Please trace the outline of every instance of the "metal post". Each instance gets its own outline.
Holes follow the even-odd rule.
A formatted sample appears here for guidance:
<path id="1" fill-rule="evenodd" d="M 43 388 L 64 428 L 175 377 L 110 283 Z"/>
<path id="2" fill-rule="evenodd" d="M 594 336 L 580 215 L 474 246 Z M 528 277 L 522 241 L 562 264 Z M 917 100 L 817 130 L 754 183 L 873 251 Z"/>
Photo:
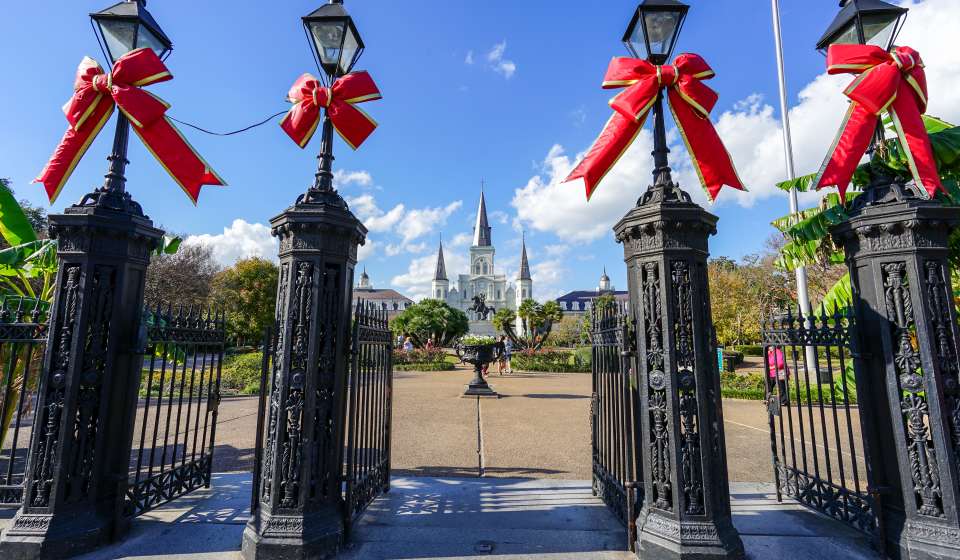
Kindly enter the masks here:
<path id="1" fill-rule="evenodd" d="M 641 446 L 644 499 L 638 518 L 637 556 L 642 558 L 711 559 L 742 558 L 744 545 L 732 523 L 719 377 L 710 308 L 707 269 L 708 237 L 716 232 L 716 218 L 691 201 L 690 196 L 671 181 L 662 179 L 650 187 L 630 212 L 613 228 L 618 242 L 623 243 L 628 272 L 630 307 L 636 315 L 638 347 L 639 419 L 635 420 Z"/>
<path id="2" fill-rule="evenodd" d="M 669 151 L 666 140 L 664 109 L 663 104 L 663 89 L 661 88 L 658 93 L 654 107 L 654 149 L 652 153 L 654 157 L 654 185 L 664 185 L 668 184 L 672 181 L 668 158 Z"/>
<path id="3" fill-rule="evenodd" d="M 50 216 L 50 236 L 58 240 L 59 269 L 56 280 L 57 289 L 50 316 L 50 337 L 40 381 L 38 410 L 31 439 L 22 507 L 0 540 L 0 557 L 12 559 L 61 558 L 87 552 L 121 535 L 127 526 L 123 512 L 143 351 L 138 340 L 146 270 L 152 250 L 163 236 L 123 189 L 127 124 L 121 115 L 106 185 L 59 214 Z"/>
<path id="4" fill-rule="evenodd" d="M 309 190 L 296 204 L 271 220 L 272 233 L 280 239 L 280 273 L 276 311 L 278 328 L 273 366 L 275 380 L 270 389 L 257 507 L 243 533 L 242 554 L 246 560 L 323 558 L 336 554 L 345 532 L 341 501 L 347 368 L 350 356 L 351 295 L 358 246 L 364 242 L 367 231 L 333 187 Z M 322 156 L 318 179 L 329 176 Z"/>
<path id="5" fill-rule="evenodd" d="M 916 560 L 960 557 L 960 362 L 958 358 L 958 330 L 948 258 L 948 237 L 960 222 L 960 210 L 918 196 L 905 184 L 878 181 L 852 203 L 850 219 L 831 230 L 835 242 L 844 248 L 852 286 L 861 347 L 870 351 L 863 356 L 866 374 L 856 388 L 861 412 L 870 412 L 864 432 L 871 450 L 870 466 L 881 500 L 880 520 L 888 556 Z"/>

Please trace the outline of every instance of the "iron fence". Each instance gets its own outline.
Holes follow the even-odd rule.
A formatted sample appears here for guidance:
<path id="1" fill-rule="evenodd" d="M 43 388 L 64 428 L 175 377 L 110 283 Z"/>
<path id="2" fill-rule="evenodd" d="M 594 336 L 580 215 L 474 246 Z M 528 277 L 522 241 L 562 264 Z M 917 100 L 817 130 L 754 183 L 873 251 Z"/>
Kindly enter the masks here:
<path id="1" fill-rule="evenodd" d="M 859 356 L 850 348 L 855 334 L 854 318 L 850 311 L 808 317 L 790 312 L 764 324 L 762 334 L 765 378 L 772 457 L 778 500 L 786 496 L 870 535 L 879 541 L 883 535 L 879 512 L 879 495 L 872 484 L 868 454 L 857 393 L 857 386 L 862 374 Z"/>
<path id="2" fill-rule="evenodd" d="M 26 464 L 38 399 L 37 386 L 43 361 L 43 355 L 47 340 L 48 325 L 45 304 L 36 300 L 18 299 L 14 302 L 0 301 L 0 380 L 0 506 L 19 506 L 22 500 Z"/>
<path id="3" fill-rule="evenodd" d="M 210 483 L 220 390 L 221 364 L 226 340 L 225 319 L 222 313 L 196 307 L 175 309 L 159 304 L 144 311 L 141 328 L 145 330 L 145 351 L 137 410 L 125 513 L 130 516 L 138 515 Z"/>
<path id="4" fill-rule="evenodd" d="M 345 490 L 344 499 L 345 526 L 347 530 L 377 496 L 389 490 L 391 457 L 392 389 L 392 335 L 388 323 L 387 312 L 361 300 L 357 302 L 354 318 L 352 342 L 352 364 L 349 372 L 347 405 L 345 409 L 347 424 L 345 447 Z"/>
<path id="5" fill-rule="evenodd" d="M 602 499 L 624 525 L 628 526 L 628 543 L 632 543 L 635 536 L 635 512 L 640 502 L 638 494 L 632 490 L 637 487 L 640 471 L 638 461 L 635 425 L 637 400 L 634 364 L 635 347 L 632 326 L 625 311 L 617 305 L 595 308 L 591 311 L 592 371 L 591 426 L 593 493 Z"/>

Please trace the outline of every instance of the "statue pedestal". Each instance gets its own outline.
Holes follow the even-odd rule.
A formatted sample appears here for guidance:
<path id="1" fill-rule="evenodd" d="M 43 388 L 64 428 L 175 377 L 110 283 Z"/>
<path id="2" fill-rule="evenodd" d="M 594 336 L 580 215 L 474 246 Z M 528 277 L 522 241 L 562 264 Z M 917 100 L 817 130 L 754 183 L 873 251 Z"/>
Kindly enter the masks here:
<path id="1" fill-rule="evenodd" d="M 469 320 L 469 333 L 474 335 L 483 336 L 496 336 L 496 331 L 491 321 L 473 320 Z"/>

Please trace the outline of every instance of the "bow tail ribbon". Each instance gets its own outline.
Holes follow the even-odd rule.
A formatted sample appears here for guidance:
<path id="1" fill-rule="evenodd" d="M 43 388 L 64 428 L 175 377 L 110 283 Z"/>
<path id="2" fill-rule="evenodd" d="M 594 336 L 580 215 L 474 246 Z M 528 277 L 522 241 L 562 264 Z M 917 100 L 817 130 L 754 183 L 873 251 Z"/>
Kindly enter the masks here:
<path id="1" fill-rule="evenodd" d="M 711 203 L 715 201 L 720 190 L 725 185 L 741 190 L 746 190 L 734 167 L 732 159 L 725 147 L 707 113 L 698 112 L 691 103 L 696 103 L 682 94 L 677 88 L 670 88 L 668 95 L 670 108 L 677 126 L 691 159 L 693 166 L 704 189 Z"/>
<path id="2" fill-rule="evenodd" d="M 569 182 L 582 177 L 585 187 L 588 202 L 596 188 L 606 175 L 610 171 L 632 143 L 643 126 L 647 113 L 643 115 L 639 121 L 629 118 L 614 110 L 600 134 L 582 160 L 567 177 L 563 182 Z"/>
<path id="3" fill-rule="evenodd" d="M 147 148 L 165 170 L 196 206 L 202 185 L 224 186 L 225 182 L 209 165 L 189 143 L 176 127 L 165 116 L 146 126 L 131 126 Z"/>
<path id="4" fill-rule="evenodd" d="M 42 183 L 51 204 L 56 200 L 67 181 L 95 138 L 105 125 L 114 112 L 114 103 L 106 101 L 101 99 L 88 113 L 81 126 L 76 128 L 68 127 L 47 163 L 39 175 L 34 179 L 33 183 Z"/>

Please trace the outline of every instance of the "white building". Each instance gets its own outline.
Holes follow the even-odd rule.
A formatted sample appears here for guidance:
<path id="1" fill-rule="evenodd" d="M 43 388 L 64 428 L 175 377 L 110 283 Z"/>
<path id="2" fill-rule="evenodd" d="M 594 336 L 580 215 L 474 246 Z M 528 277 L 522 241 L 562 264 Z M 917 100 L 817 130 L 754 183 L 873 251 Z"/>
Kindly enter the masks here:
<path id="1" fill-rule="evenodd" d="M 524 240 L 522 247 L 520 270 L 515 284 L 508 281 L 506 275 L 495 273 L 495 249 L 492 243 L 492 230 L 488 221 L 484 195 L 482 191 L 475 224 L 473 241 L 469 251 L 470 270 L 466 273 L 457 274 L 456 286 L 451 286 L 445 267 L 442 242 L 439 248 L 435 273 L 431 286 L 432 297 L 446 302 L 451 306 L 465 312 L 471 320 L 471 331 L 480 334 L 492 334 L 494 330 L 490 321 L 492 314 L 485 322 L 471 310 L 476 295 L 483 294 L 487 306 L 497 310 L 505 308 L 515 311 L 523 300 L 533 298 L 532 283 Z"/>
<path id="2" fill-rule="evenodd" d="M 388 318 L 391 319 L 415 303 L 409 298 L 392 289 L 375 289 L 372 284 L 365 268 L 357 285 L 353 290 L 352 300 L 355 307 L 358 300 L 362 300 L 379 308 L 387 311 Z"/>

